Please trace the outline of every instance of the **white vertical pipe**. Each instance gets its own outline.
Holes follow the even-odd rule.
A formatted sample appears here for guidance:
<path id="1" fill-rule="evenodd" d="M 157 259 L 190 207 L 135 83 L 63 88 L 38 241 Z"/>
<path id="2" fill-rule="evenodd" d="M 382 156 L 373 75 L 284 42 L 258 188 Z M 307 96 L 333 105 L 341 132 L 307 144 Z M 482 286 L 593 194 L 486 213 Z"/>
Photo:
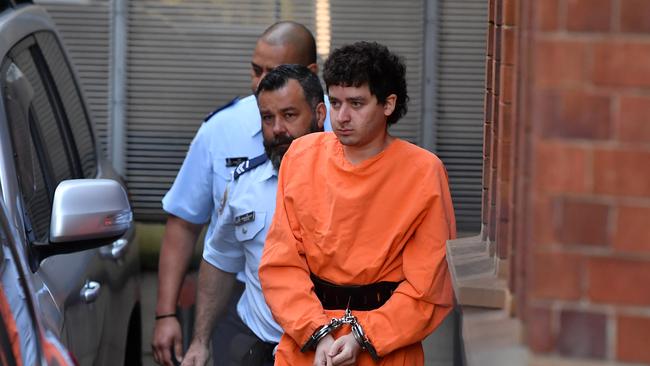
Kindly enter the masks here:
<path id="1" fill-rule="evenodd" d="M 111 77 L 110 100 L 110 127 L 109 156 L 112 161 L 114 167 L 120 175 L 125 176 L 126 172 L 126 74 L 127 26 L 127 0 L 112 0 L 112 5 L 110 17 L 111 21 L 111 58 L 110 73 Z"/>
<path id="2" fill-rule="evenodd" d="M 438 0 L 424 0 L 425 11 L 423 69 L 424 80 L 422 94 L 422 118 L 423 122 L 422 131 L 422 147 L 430 151 L 436 151 L 436 121 L 437 115 L 436 111 L 437 97 L 437 75 L 438 31 Z"/>

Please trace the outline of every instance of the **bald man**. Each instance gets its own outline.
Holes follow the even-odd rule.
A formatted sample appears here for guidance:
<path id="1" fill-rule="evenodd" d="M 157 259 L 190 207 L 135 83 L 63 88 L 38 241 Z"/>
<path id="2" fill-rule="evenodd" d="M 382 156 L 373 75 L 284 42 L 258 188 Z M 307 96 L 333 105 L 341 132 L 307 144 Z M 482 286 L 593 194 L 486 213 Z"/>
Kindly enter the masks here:
<path id="1" fill-rule="evenodd" d="M 170 366 L 175 364 L 173 358 L 182 359 L 182 336 L 180 324 L 176 316 L 176 307 L 183 278 L 188 268 L 195 244 L 204 225 L 209 223 L 205 239 L 212 237 L 216 229 L 225 188 L 235 167 L 244 161 L 264 153 L 260 116 L 255 96 L 251 95 L 242 99 L 237 99 L 215 111 L 206 118 L 195 137 L 173 185 L 162 200 L 163 209 L 169 214 L 165 228 L 160 254 L 158 277 L 158 293 L 152 347 L 154 360 L 161 365 Z M 256 90 L 259 82 L 269 71 L 282 64 L 300 64 L 317 73 L 315 41 L 310 31 L 301 24 L 284 20 L 271 26 L 263 32 L 256 43 L 251 62 L 251 90 Z M 228 364 L 230 357 L 230 349 L 227 345 L 232 335 L 225 321 L 217 324 L 213 338 L 213 360 L 215 365 Z M 236 305 L 243 290 L 244 277 L 242 273 L 237 274 L 238 281 L 233 285 L 227 279 L 228 273 L 218 273 L 223 276 L 219 281 L 235 288 L 224 288 L 221 293 L 233 293 L 232 298 L 218 298 L 217 302 L 228 302 L 226 313 L 231 317 L 236 317 Z M 329 118 L 325 118 L 325 130 L 331 130 Z"/>

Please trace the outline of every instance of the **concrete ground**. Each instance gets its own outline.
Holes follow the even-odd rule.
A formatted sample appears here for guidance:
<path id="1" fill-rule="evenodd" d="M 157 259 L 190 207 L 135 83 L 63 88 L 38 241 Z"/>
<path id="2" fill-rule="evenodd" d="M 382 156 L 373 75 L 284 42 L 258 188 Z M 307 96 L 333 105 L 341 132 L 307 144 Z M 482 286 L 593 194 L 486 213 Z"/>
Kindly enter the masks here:
<path id="1" fill-rule="evenodd" d="M 454 363 L 454 318 L 450 316 L 445 321 L 438 330 L 424 341 L 425 357 L 425 366 L 456 366 Z M 141 290 L 143 311 L 142 315 L 143 337 L 143 366 L 153 366 L 157 365 L 153 360 L 151 349 L 151 339 L 154 323 L 154 318 L 157 287 L 157 276 L 156 272 L 142 272 Z"/>

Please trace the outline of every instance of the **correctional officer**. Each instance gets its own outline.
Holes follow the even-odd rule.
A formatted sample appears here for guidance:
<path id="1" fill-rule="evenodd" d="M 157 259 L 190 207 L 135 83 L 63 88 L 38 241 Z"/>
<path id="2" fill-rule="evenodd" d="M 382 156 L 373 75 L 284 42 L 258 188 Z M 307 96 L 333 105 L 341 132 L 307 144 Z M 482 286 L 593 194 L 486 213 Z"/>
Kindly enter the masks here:
<path id="1" fill-rule="evenodd" d="M 262 121 L 265 154 L 241 164 L 233 174 L 234 180 L 228 184 L 220 209 L 219 222 L 215 231 L 206 241 L 199 273 L 195 334 L 189 350 L 183 362 L 183 366 L 203 366 L 208 358 L 208 340 L 216 314 L 225 309 L 229 291 L 235 282 L 235 273 L 244 273 L 245 289 L 237 306 L 238 318 L 227 318 L 227 325 L 235 336 L 229 341 L 231 361 L 222 365 L 265 366 L 273 363 L 273 350 L 282 336 L 282 329 L 274 320 L 262 294 L 258 276 L 258 266 L 262 253 L 266 236 L 274 214 L 276 202 L 277 173 L 283 156 L 293 139 L 312 132 L 322 131 L 326 113 L 322 88 L 317 76 L 304 66 L 296 65 L 282 65 L 270 72 L 260 83 L 256 94 Z"/>
<path id="2" fill-rule="evenodd" d="M 204 224 L 210 222 L 205 238 L 213 237 L 219 213 L 218 209 L 231 172 L 239 163 L 263 153 L 260 119 L 255 97 L 251 96 L 234 101 L 210 115 L 196 134 L 181 168 L 170 190 L 163 199 L 163 208 L 169 215 L 165 229 L 160 253 L 158 277 L 158 291 L 155 326 L 152 341 L 154 359 L 160 365 L 172 366 L 172 351 L 180 360 L 182 357 L 182 342 L 180 325 L 176 316 L 176 306 L 182 282 L 190 261 L 196 241 Z M 304 65 L 314 72 L 317 72 L 315 40 L 307 28 L 295 22 L 283 21 L 270 26 L 258 39 L 251 62 L 251 86 L 254 91 L 262 77 L 278 65 L 292 63 Z M 228 351 L 218 339 L 230 337 L 215 329 L 214 364 L 222 364 L 220 356 L 227 358 Z M 234 285 L 234 301 L 243 289 L 242 283 Z M 238 278 L 243 282 L 244 278 L 241 273 Z M 327 118 L 326 128 L 331 129 Z"/>

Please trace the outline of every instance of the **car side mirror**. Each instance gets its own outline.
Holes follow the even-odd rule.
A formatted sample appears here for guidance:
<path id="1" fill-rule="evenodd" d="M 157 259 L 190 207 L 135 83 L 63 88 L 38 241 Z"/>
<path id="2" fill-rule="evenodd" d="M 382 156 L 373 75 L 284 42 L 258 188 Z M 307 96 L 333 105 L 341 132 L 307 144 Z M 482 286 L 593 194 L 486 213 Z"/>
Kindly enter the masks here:
<path id="1" fill-rule="evenodd" d="M 49 243 L 31 243 L 30 248 L 30 266 L 33 272 L 37 270 L 42 260 L 53 255 L 76 252 L 106 245 L 120 238 L 132 226 L 132 213 L 127 194 L 123 187 L 116 181 L 108 179 L 74 179 L 61 182 L 57 187 L 53 199 L 49 239 Z"/>
<path id="2" fill-rule="evenodd" d="M 56 189 L 53 201 L 49 239 L 51 243 L 59 243 L 98 239 L 123 235 L 131 226 L 132 214 L 127 195 L 124 189 L 118 182 L 108 179 L 77 179 L 62 181 Z"/>

